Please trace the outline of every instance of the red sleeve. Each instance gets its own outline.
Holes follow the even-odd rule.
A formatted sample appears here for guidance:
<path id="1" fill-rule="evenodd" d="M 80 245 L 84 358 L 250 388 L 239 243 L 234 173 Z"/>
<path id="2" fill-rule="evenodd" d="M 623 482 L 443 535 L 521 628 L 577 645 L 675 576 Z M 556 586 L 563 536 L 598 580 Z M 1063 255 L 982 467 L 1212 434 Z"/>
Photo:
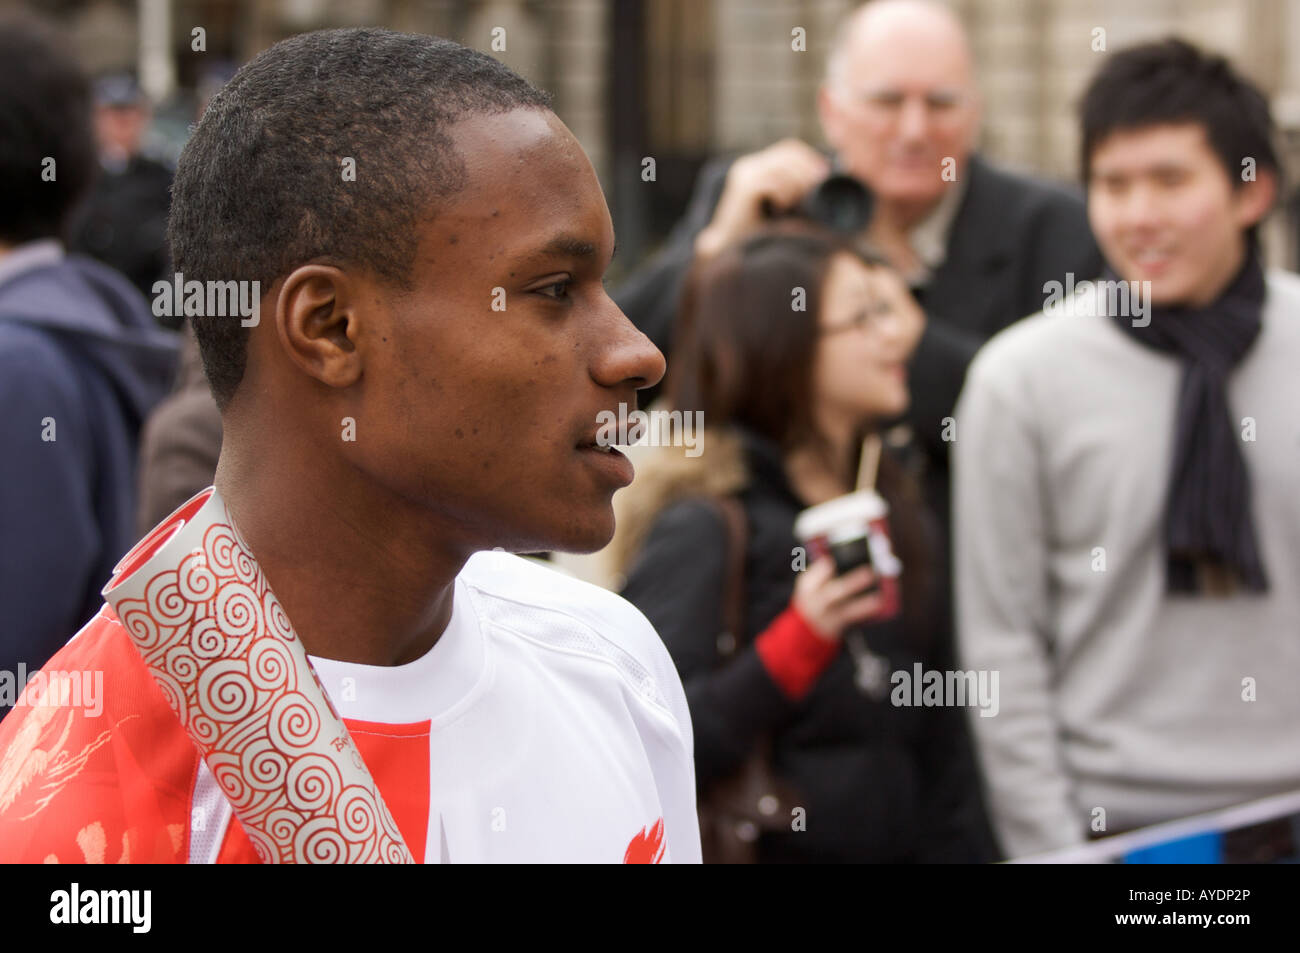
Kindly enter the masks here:
<path id="1" fill-rule="evenodd" d="M 801 701 L 839 650 L 839 641 L 821 638 L 792 605 L 779 615 L 755 640 L 755 650 L 768 673 L 785 694 L 793 701 Z"/>

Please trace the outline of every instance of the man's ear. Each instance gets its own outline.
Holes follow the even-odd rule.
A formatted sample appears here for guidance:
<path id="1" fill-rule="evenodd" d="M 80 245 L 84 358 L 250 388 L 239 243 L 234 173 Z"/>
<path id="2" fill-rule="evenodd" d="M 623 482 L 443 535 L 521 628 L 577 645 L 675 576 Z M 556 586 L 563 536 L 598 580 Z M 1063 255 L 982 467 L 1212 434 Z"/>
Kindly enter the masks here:
<path id="1" fill-rule="evenodd" d="M 275 319 L 279 342 L 286 356 L 305 373 L 331 387 L 348 387 L 361 377 L 361 357 L 356 347 L 362 330 L 355 281 L 339 268 L 321 264 L 308 264 L 295 269 L 285 280 L 276 302 Z"/>
<path id="2" fill-rule="evenodd" d="M 1238 228 L 1248 229 L 1263 219 L 1272 208 L 1277 197 L 1278 189 L 1277 176 L 1273 170 L 1261 168 L 1256 170 L 1253 180 L 1244 181 L 1236 188 L 1234 198 Z"/>

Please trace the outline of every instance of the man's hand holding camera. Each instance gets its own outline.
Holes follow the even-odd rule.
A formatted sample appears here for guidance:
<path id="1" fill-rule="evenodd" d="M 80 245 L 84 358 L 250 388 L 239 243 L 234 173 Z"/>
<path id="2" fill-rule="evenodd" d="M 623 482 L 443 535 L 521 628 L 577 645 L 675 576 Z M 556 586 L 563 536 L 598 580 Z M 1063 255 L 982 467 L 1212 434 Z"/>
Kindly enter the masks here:
<path id="1" fill-rule="evenodd" d="M 696 238 L 695 251 L 697 257 L 711 257 L 758 227 L 768 215 L 768 210 L 782 212 L 794 209 L 831 171 L 830 160 L 799 139 L 786 138 L 760 151 L 743 156 L 733 163 L 726 176 L 723 192 L 710 223 Z"/>

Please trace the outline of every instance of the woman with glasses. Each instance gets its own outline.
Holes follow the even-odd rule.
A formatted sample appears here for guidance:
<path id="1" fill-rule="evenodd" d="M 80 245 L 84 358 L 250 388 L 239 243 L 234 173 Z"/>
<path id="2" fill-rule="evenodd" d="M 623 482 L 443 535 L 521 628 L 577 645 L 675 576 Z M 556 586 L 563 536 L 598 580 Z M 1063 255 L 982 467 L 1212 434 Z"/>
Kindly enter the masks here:
<path id="1" fill-rule="evenodd" d="M 768 227 L 698 263 L 689 277 L 671 351 L 664 401 L 672 410 L 703 413 L 704 439 L 694 457 L 668 445 L 650 450 L 634 484 L 615 498 L 619 516 L 613 556 L 626 577 L 622 591 L 655 625 L 679 668 L 691 710 L 706 858 L 727 859 L 715 828 L 725 824 L 722 840 L 751 842 L 748 860 L 898 862 L 987 860 L 975 777 L 961 709 L 896 705 L 891 699 L 890 673 L 932 667 L 931 646 L 941 644 L 930 617 L 934 534 L 903 461 L 888 449 L 881 459 L 876 488 L 888 503 L 893 549 L 901 563 L 902 613 L 886 621 L 870 567 L 837 575 L 831 558 L 807 555 L 793 533 L 799 511 L 854 491 L 863 439 L 907 409 L 906 364 L 923 330 L 924 317 L 899 276 L 875 257 L 812 225 L 788 222 Z"/>

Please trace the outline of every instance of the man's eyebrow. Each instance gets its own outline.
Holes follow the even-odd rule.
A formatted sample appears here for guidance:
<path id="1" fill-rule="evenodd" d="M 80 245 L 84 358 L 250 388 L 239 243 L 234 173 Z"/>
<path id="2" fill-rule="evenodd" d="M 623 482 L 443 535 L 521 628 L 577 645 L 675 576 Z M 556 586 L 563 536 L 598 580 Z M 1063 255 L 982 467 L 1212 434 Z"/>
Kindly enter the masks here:
<path id="1" fill-rule="evenodd" d="M 545 245 L 530 256 L 537 258 L 551 256 L 569 257 L 583 259 L 594 258 L 596 254 L 596 245 L 591 242 L 569 235 L 561 235 L 552 239 Z"/>
<path id="2" fill-rule="evenodd" d="M 528 259 L 537 259 L 547 257 L 567 257 L 585 260 L 595 259 L 598 251 L 597 245 L 589 241 L 570 235 L 561 235 L 552 239 L 544 246 L 528 255 Z M 617 242 L 615 242 L 611 257 L 617 253 Z"/>

